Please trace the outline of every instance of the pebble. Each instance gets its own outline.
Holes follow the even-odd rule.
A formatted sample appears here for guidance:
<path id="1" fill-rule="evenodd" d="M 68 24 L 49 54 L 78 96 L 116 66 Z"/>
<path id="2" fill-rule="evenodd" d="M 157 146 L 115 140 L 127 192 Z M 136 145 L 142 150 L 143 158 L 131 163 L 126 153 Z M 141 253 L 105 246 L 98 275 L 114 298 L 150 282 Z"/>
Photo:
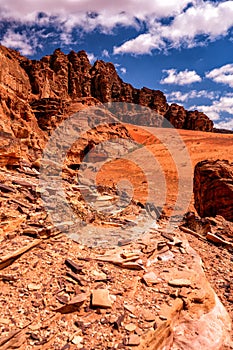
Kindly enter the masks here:
<path id="1" fill-rule="evenodd" d="M 132 332 L 136 330 L 137 326 L 135 324 L 131 323 L 126 325 L 125 324 L 125 329 L 130 332 Z"/>
<path id="2" fill-rule="evenodd" d="M 41 289 L 41 285 L 40 284 L 30 283 L 27 287 L 29 291 L 31 291 L 40 290 Z"/>

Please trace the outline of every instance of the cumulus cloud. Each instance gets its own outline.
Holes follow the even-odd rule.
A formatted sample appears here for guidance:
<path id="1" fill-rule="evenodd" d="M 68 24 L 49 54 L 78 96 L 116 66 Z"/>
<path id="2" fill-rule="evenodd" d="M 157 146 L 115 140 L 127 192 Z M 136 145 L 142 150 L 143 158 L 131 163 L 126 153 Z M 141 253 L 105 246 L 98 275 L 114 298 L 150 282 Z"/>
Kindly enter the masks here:
<path id="1" fill-rule="evenodd" d="M 206 77 L 212 80 L 217 83 L 220 83 L 228 85 L 233 88 L 233 64 L 228 64 L 218 68 L 216 68 L 212 70 L 206 74 Z"/>
<path id="2" fill-rule="evenodd" d="M 218 128 L 226 129 L 231 130 L 233 131 L 233 119 L 231 118 L 232 119 L 227 119 L 217 123 L 215 123 L 215 127 Z"/>
<path id="3" fill-rule="evenodd" d="M 162 84 L 170 84 L 183 85 L 187 85 L 195 82 L 199 82 L 202 80 L 200 76 L 194 71 L 188 71 L 187 69 L 183 71 L 178 72 L 176 69 L 169 69 L 167 70 L 163 70 L 163 74 L 164 72 L 167 76 L 163 78 L 160 82 Z"/>
<path id="4" fill-rule="evenodd" d="M 188 48 L 204 44 L 203 39 L 198 41 L 198 37 L 202 35 L 208 40 L 214 40 L 221 36 L 227 35 L 230 29 L 233 25 L 233 0 L 216 3 L 198 1 L 196 2 L 192 1 L 193 6 L 191 6 L 177 14 L 170 23 L 166 25 L 157 19 L 148 22 L 148 28 L 147 32 L 127 41 L 121 45 L 114 48 L 114 53 L 117 54 L 129 53 L 134 54 L 140 54 L 151 53 L 152 49 L 157 49 L 161 50 L 168 47 L 177 48 L 183 46 Z"/>
<path id="5" fill-rule="evenodd" d="M 72 43 L 72 31 L 77 28 L 85 32 L 90 32 L 96 29 L 105 33 L 112 33 L 113 29 L 118 26 L 131 27 L 140 30 L 140 34 L 134 38 L 130 39 L 118 46 L 114 47 L 114 54 L 130 53 L 131 54 L 149 54 L 153 49 L 166 50 L 172 47 L 177 48 L 181 46 L 191 47 L 198 45 L 203 44 L 203 40 L 198 40 L 199 35 L 204 35 L 206 39 L 213 40 L 228 33 L 233 24 L 233 0 L 213 2 L 198 0 L 167 0 L 163 1 L 159 0 L 147 0 L 146 2 L 135 0 L 121 0 L 117 1 L 101 0 L 81 0 L 77 1 L 73 0 L 44 0 L 38 1 L 26 0 L 22 2 L 18 2 L 14 0 L 0 0 L 0 11 L 1 19 L 6 20 L 18 25 L 23 24 L 36 25 L 40 27 L 53 27 L 62 33 L 60 37 L 63 44 L 68 45 Z M 163 19 L 165 18 L 169 19 L 166 25 Z"/>
<path id="6" fill-rule="evenodd" d="M 213 104 L 211 105 L 207 105 L 193 106 L 189 108 L 191 109 L 197 109 L 205 113 L 213 120 L 219 120 L 221 116 L 221 114 L 225 112 L 226 113 L 233 115 L 233 94 L 226 94 L 225 96 L 221 96 L 218 100 L 213 101 Z"/>
<path id="7" fill-rule="evenodd" d="M 99 17 L 100 14 L 104 15 L 106 21 L 111 20 L 113 26 L 121 21 L 125 24 L 125 18 L 137 18 L 141 20 L 145 20 L 150 15 L 158 18 L 176 15 L 191 2 L 188 0 L 168 0 L 164 1 L 156 0 L 147 0 L 146 2 L 135 0 L 120 0 L 116 1 L 102 0 L 81 0 L 77 1 L 71 0 L 44 0 L 38 1 L 26 0 L 22 2 L 17 2 L 14 0 L 0 0 L 1 15 L 4 17 L 17 19 L 32 20 L 38 17 L 38 13 L 42 13 L 50 15 L 64 16 L 76 16 L 77 19 L 82 17 L 82 14 L 87 13 L 89 14 L 89 18 L 94 20 Z M 131 21 L 127 23 L 130 25 Z"/>
<path id="8" fill-rule="evenodd" d="M 10 29 L 8 29 L 1 41 L 1 44 L 7 47 L 16 49 L 20 51 L 22 55 L 33 55 L 35 52 L 35 47 L 37 46 L 37 42 L 35 42 L 35 38 L 32 37 L 29 39 L 26 33 L 18 33 Z"/>
<path id="9" fill-rule="evenodd" d="M 218 98 L 218 92 L 214 91 L 200 90 L 199 91 L 195 90 L 192 90 L 187 92 L 177 91 L 172 91 L 171 93 L 167 94 L 166 93 L 167 98 L 170 103 L 175 102 L 186 102 L 191 99 L 202 98 L 206 98 L 212 100 Z"/>

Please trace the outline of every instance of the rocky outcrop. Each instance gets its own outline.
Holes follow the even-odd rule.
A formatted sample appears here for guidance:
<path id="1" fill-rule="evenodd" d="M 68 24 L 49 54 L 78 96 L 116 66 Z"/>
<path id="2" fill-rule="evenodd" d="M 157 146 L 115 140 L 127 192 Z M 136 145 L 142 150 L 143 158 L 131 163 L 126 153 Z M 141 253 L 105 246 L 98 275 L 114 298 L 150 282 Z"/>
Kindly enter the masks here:
<path id="1" fill-rule="evenodd" d="M 209 131 L 213 131 L 213 122 L 203 113 L 196 110 L 195 111 L 191 111 L 187 112 L 185 124 L 185 127 L 183 128 L 190 130 L 198 130 Z"/>
<path id="2" fill-rule="evenodd" d="M 187 112 L 183 107 L 173 104 L 169 107 L 165 96 L 160 90 L 152 90 L 145 87 L 138 89 L 125 82 L 119 77 L 113 64 L 99 60 L 92 66 L 85 51 L 76 52 L 72 51 L 67 55 L 59 49 L 55 50 L 53 54 L 43 57 L 40 61 L 26 59 L 16 51 L 0 46 L 0 112 L 3 117 L 0 121 L 0 130 L 4 135 L 9 134 L 11 141 L 11 145 L 18 144 L 18 148 L 12 153 L 7 147 L 2 151 L 1 164 L 14 163 L 23 153 L 28 161 L 35 161 L 40 155 L 47 138 L 56 127 L 67 117 L 85 107 L 99 103 L 114 102 L 122 102 L 121 108 L 118 104 L 117 111 L 110 110 L 117 114 L 118 119 L 128 123 L 161 127 L 165 116 L 176 128 L 211 131 L 213 126 L 209 118 L 202 113 L 196 112 Z M 142 106 L 146 106 L 145 113 L 142 113 Z M 125 103 L 130 104 L 130 109 Z"/>
<path id="3" fill-rule="evenodd" d="M 206 160 L 197 164 L 195 168 L 194 177 L 194 189 L 195 207 L 197 211 L 201 217 L 221 215 L 226 219 L 233 222 L 233 164 L 226 160 L 218 160 L 214 161 Z"/>
<path id="4" fill-rule="evenodd" d="M 196 110 L 194 111 L 188 111 L 184 109 L 184 107 L 174 103 L 169 106 L 168 110 L 165 115 L 165 117 L 175 128 L 191 130 L 213 131 L 213 122 L 203 113 Z"/>
<path id="5" fill-rule="evenodd" d="M 180 106 L 177 104 L 174 103 L 170 105 L 168 110 L 166 114 L 165 115 L 166 119 L 176 128 L 180 128 L 180 129 L 184 128 L 187 114 L 187 111 L 183 108 L 185 107 Z"/>
<path id="6" fill-rule="evenodd" d="M 32 90 L 29 77 L 19 63 L 24 59 L 16 51 L 10 50 L 2 46 L 0 46 L 0 123 L 0 136 L 1 144 L 0 163 L 3 165 L 18 165 L 23 154 L 26 159 L 32 157 L 33 159 L 38 158 L 40 152 L 44 145 L 45 137 L 38 125 L 36 118 L 30 107 L 29 100 L 32 94 Z"/>

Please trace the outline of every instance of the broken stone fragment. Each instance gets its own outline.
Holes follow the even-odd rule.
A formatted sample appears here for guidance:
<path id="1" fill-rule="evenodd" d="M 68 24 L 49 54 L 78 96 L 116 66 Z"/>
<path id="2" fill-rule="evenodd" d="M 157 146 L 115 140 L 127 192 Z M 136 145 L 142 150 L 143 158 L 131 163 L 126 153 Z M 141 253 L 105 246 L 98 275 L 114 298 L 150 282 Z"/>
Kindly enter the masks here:
<path id="1" fill-rule="evenodd" d="M 27 228 L 23 230 L 23 235 L 27 235 L 38 236 L 38 230 L 35 228 Z"/>
<path id="2" fill-rule="evenodd" d="M 226 245 L 231 245 L 231 243 L 226 241 L 227 240 L 224 240 L 216 235 L 209 232 L 208 232 L 206 236 L 206 240 L 207 239 L 212 242 Z"/>
<path id="3" fill-rule="evenodd" d="M 130 239 L 122 239 L 124 240 L 119 240 L 118 242 L 118 246 L 124 246 L 130 244 L 132 240 Z"/>
<path id="4" fill-rule="evenodd" d="M 182 254 L 186 254 L 186 250 L 184 248 L 180 247 L 179 248 L 179 249 Z"/>
<path id="5" fill-rule="evenodd" d="M 82 348 L 83 338 L 83 337 L 76 335 L 75 335 L 72 340 L 72 343 L 78 346 L 81 346 Z"/>
<path id="6" fill-rule="evenodd" d="M 157 243 L 157 248 L 160 252 L 163 248 L 164 250 L 162 251 L 166 251 L 170 249 L 167 247 L 167 243 L 165 241 L 161 241 Z"/>
<path id="7" fill-rule="evenodd" d="M 167 283 L 171 286 L 180 287 L 188 287 L 192 285 L 192 282 L 190 280 L 186 279 L 173 279 L 175 280 L 171 280 Z"/>
<path id="8" fill-rule="evenodd" d="M 142 280 L 147 284 L 145 285 L 150 286 L 154 284 L 159 283 L 158 277 L 156 275 L 152 270 L 151 272 L 149 272 L 143 275 Z"/>
<path id="9" fill-rule="evenodd" d="M 40 290 L 41 289 L 41 285 L 40 284 L 30 283 L 31 284 L 27 284 L 29 285 L 27 286 L 29 291 L 33 291 Z"/>
<path id="10" fill-rule="evenodd" d="M 77 311 L 77 309 L 79 309 L 82 304 L 86 301 L 88 297 L 88 293 L 82 293 L 77 295 L 69 301 L 70 302 L 60 308 L 55 310 L 56 311 L 64 314 L 72 312 Z"/>
<path id="11" fill-rule="evenodd" d="M 183 241 L 176 237 L 175 238 L 174 236 L 173 241 L 167 243 L 167 244 L 169 247 L 176 246 L 180 246 L 178 247 L 182 246 Z"/>
<path id="12" fill-rule="evenodd" d="M 134 260 L 135 258 L 135 260 L 139 258 L 139 256 L 137 252 L 124 252 L 120 254 L 122 255 L 121 256 L 125 259 L 130 260 Z"/>
<path id="13" fill-rule="evenodd" d="M 124 304 L 124 308 L 131 313 L 134 314 L 136 309 L 135 306 L 131 305 Z"/>
<path id="14" fill-rule="evenodd" d="M 155 316 L 154 312 L 153 312 L 150 310 L 143 310 L 143 314 L 142 312 L 143 318 L 146 320 L 144 321 L 150 322 L 154 321 L 156 317 Z"/>
<path id="15" fill-rule="evenodd" d="M 78 264 L 73 261 L 69 259 L 66 259 L 65 262 L 66 266 L 70 268 L 74 273 L 78 273 L 82 272 L 83 266 Z"/>
<path id="16" fill-rule="evenodd" d="M 15 189 L 11 187 L 0 183 L 0 190 L 4 192 L 15 192 Z"/>
<path id="17" fill-rule="evenodd" d="M 104 272 L 95 270 L 91 272 L 93 273 L 92 274 L 96 282 L 97 281 L 103 281 L 107 280 L 107 276 Z"/>
<path id="18" fill-rule="evenodd" d="M 140 337 L 138 335 L 134 334 L 131 334 L 133 335 L 129 335 L 131 336 L 129 337 L 127 345 L 132 346 L 138 346 L 140 343 Z"/>
<path id="19" fill-rule="evenodd" d="M 168 251 L 164 253 L 159 255 L 158 258 L 158 260 L 163 261 L 168 261 L 173 259 L 174 258 L 174 254 L 169 250 Z"/>
<path id="20" fill-rule="evenodd" d="M 110 298 L 109 291 L 106 289 L 97 289 L 93 291 L 92 296 L 92 306 L 94 307 L 107 308 L 111 308 L 112 306 L 112 302 Z"/>
<path id="21" fill-rule="evenodd" d="M 135 262 L 125 262 L 127 263 L 122 263 L 121 267 L 122 265 L 122 267 L 134 270 L 144 270 L 144 267 L 141 265 Z"/>

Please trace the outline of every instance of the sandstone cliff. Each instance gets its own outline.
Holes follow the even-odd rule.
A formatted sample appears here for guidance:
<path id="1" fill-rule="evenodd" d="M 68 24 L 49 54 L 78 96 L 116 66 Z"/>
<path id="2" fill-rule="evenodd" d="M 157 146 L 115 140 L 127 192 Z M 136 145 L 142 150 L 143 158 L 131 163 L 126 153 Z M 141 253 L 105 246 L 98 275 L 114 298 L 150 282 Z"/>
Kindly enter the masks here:
<path id="1" fill-rule="evenodd" d="M 67 55 L 57 48 L 52 55 L 43 57 L 40 61 L 30 60 L 22 56 L 16 51 L 0 46 L 0 112 L 1 116 L 0 120 L 1 154 L 1 164 L 17 164 L 22 154 L 26 154 L 29 161 L 35 161 L 40 155 L 46 140 L 51 131 L 65 118 L 87 105 L 94 105 L 100 102 L 125 102 L 137 105 L 149 107 L 153 112 L 144 116 L 137 112 L 122 111 L 117 117 L 124 121 L 141 125 L 161 126 L 163 117 L 167 118 L 176 128 L 209 131 L 213 131 L 213 123 L 206 115 L 197 111 L 189 112 L 182 107 L 174 104 L 168 105 L 165 95 L 160 90 L 152 90 L 145 87 L 139 90 L 121 80 L 113 64 L 98 60 L 92 66 L 85 51 L 76 52 L 72 51 Z"/>

